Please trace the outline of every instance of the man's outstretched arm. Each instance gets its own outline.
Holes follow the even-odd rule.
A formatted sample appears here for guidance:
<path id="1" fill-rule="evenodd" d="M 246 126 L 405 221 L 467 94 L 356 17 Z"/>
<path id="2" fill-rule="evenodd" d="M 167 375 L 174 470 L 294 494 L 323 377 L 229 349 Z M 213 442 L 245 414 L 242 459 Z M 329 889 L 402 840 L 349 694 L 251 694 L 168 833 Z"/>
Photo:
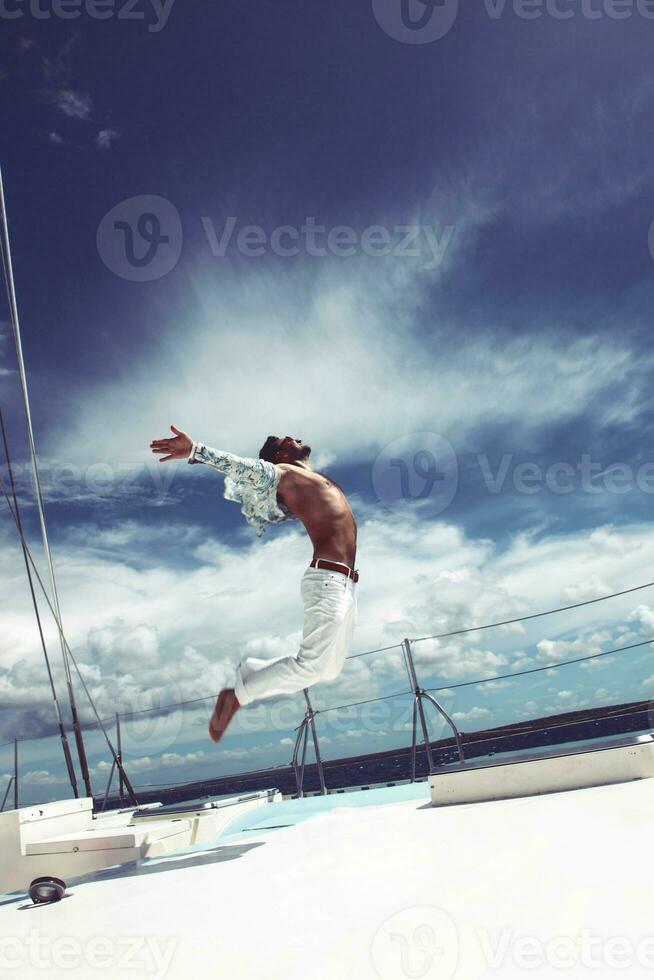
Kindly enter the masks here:
<path id="1" fill-rule="evenodd" d="M 160 462 L 185 459 L 190 463 L 204 463 L 211 466 L 240 484 L 247 482 L 255 489 L 262 490 L 268 489 L 276 478 L 275 464 L 259 459 L 237 456 L 228 452 L 213 449 L 200 442 L 194 442 L 187 433 L 171 424 L 171 429 L 176 436 L 170 438 L 153 440 L 150 445 L 153 453 L 161 456 Z"/>

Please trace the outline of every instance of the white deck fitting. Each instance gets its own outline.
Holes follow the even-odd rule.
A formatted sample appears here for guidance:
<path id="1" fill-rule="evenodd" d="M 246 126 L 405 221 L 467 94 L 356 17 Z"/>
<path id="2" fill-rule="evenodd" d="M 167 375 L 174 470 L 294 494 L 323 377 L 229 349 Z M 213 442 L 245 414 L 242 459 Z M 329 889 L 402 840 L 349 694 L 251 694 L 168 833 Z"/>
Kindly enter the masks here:
<path id="1" fill-rule="evenodd" d="M 149 822 L 147 826 L 134 827 L 130 826 L 104 829 L 100 831 L 94 829 L 40 839 L 25 845 L 25 855 L 46 855 L 69 854 L 85 851 L 112 850 L 137 850 L 141 852 L 143 845 L 148 845 L 174 837 L 180 838 L 178 847 L 186 846 L 190 838 L 191 821 L 187 820 Z M 117 859 L 115 855 L 109 855 L 113 864 Z M 146 856 L 143 851 L 140 856 Z"/>
<path id="2" fill-rule="evenodd" d="M 424 802 L 346 808 L 347 797 L 339 797 L 342 807 L 286 829 L 242 835 L 245 841 L 144 863 L 141 875 L 124 868 L 115 876 L 70 886 L 70 897 L 55 905 L 20 911 L 21 900 L 0 907 L 0 937 L 12 937 L 13 969 L 3 971 L 8 980 L 38 978 L 153 978 L 228 977 L 243 980 L 401 980 L 411 977 L 463 980 L 570 977 L 577 980 L 626 976 L 631 980 L 652 980 L 641 940 L 654 934 L 652 915 L 651 829 L 654 824 L 654 780 L 642 781 L 532 797 L 440 808 L 431 806 L 426 786 Z M 629 970 L 612 968 L 612 940 L 619 937 L 633 948 L 621 957 L 630 963 Z M 34 965 L 30 945 L 36 935 L 48 969 Z M 520 966 L 524 937 L 532 937 L 530 970 Z M 57 963 L 57 942 L 68 941 L 68 964 Z M 551 964 L 556 957 L 567 956 L 572 965 L 562 971 Z M 591 940 L 591 962 L 584 964 L 583 936 Z M 499 948 L 500 963 L 493 968 L 493 951 Z"/>
<path id="3" fill-rule="evenodd" d="M 435 806 L 494 800 L 630 781 L 654 776 L 654 737 L 650 734 L 608 740 L 592 745 L 547 749 L 534 753 L 479 760 L 437 767 L 430 772 L 429 779 L 432 802 Z"/>
<path id="4" fill-rule="evenodd" d="M 142 808 L 136 818 L 132 809 L 102 813 L 93 817 L 91 799 L 64 801 L 0 813 L 0 892 L 25 889 L 34 878 L 48 874 L 67 880 L 114 865 L 154 857 L 196 844 L 214 842 L 219 834 L 231 821 L 255 808 L 282 801 L 281 795 L 273 790 L 224 799 L 209 806 L 176 807 L 173 812 L 163 807 Z"/>

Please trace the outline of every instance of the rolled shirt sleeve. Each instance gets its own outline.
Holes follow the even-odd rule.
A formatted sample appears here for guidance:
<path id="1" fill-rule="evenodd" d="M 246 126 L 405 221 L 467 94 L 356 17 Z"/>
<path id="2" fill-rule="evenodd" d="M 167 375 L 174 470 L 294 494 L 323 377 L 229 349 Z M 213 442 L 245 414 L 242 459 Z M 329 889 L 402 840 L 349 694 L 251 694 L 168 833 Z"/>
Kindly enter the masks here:
<path id="1" fill-rule="evenodd" d="M 255 491 L 267 491 L 278 483 L 278 474 L 274 465 L 266 460 L 244 457 L 240 457 L 230 453 L 213 449 L 200 442 L 193 442 L 187 463 L 203 463 L 216 469 L 224 475 L 232 480 L 237 487 L 249 487 Z"/>
<path id="2" fill-rule="evenodd" d="M 224 498 L 240 504 L 242 513 L 248 523 L 255 528 L 257 536 L 261 536 L 268 524 L 292 519 L 294 514 L 277 499 L 277 489 L 282 473 L 276 465 L 266 460 L 235 456 L 234 454 L 213 449 L 200 442 L 193 442 L 188 459 L 188 463 L 203 463 L 217 470 L 225 476 Z"/>

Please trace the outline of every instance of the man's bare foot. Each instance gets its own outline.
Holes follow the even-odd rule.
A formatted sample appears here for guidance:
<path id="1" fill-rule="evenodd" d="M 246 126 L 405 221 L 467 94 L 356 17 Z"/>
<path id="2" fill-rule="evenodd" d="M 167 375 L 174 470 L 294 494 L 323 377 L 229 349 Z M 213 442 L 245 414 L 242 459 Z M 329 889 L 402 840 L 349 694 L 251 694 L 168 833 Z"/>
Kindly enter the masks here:
<path id="1" fill-rule="evenodd" d="M 240 704 L 236 695 L 234 689 L 223 689 L 218 696 L 214 710 L 209 725 L 209 730 L 210 736 L 215 743 L 219 742 L 228 726 L 236 711 L 240 708 Z"/>

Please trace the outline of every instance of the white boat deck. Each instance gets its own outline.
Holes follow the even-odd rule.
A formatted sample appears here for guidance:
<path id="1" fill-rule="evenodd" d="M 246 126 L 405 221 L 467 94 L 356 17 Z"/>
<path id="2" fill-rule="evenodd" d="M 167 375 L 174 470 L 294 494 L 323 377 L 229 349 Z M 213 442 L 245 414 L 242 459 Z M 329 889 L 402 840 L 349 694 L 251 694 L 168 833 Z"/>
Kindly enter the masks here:
<path id="1" fill-rule="evenodd" d="M 23 896 L 0 899 L 1 975 L 7 978 L 182 978 L 216 976 L 245 980 L 345 980 L 425 978 L 549 977 L 651 977 L 654 963 L 651 838 L 654 814 L 654 779 L 535 796 L 443 807 L 431 806 L 428 784 L 284 802 L 252 812 L 226 828 L 217 843 L 95 873 L 69 886 L 68 896 L 58 904 L 35 907 Z"/>

